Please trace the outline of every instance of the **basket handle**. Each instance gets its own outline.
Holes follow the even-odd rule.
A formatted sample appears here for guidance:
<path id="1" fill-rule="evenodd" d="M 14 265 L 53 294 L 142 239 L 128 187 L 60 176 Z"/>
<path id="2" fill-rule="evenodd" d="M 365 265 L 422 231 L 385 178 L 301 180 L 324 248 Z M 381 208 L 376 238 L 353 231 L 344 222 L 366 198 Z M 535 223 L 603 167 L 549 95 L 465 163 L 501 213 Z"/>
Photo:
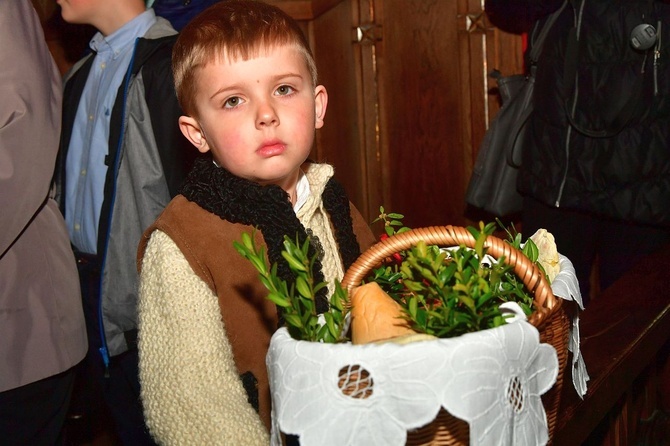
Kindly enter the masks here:
<path id="1" fill-rule="evenodd" d="M 389 237 L 377 243 L 365 251 L 347 270 L 342 281 L 342 285 L 350 294 L 355 287 L 360 285 L 363 279 L 386 258 L 399 251 L 407 250 L 422 240 L 429 245 L 453 246 L 462 245 L 473 249 L 476 241 L 472 234 L 465 228 L 448 225 L 412 229 Z M 489 235 L 484 244 L 488 254 L 498 259 L 504 256 L 505 263 L 512 266 L 514 272 L 534 296 L 535 310 L 529 318 L 529 322 L 537 327 L 548 317 L 557 305 L 557 301 L 543 272 L 520 251 L 498 237 Z"/>

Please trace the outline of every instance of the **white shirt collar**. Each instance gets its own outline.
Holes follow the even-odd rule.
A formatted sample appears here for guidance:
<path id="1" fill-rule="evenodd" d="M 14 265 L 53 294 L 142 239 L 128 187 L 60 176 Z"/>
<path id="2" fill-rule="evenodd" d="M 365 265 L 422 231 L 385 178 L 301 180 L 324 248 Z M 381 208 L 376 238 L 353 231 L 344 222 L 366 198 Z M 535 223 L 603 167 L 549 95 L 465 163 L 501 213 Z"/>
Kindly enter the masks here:
<path id="1" fill-rule="evenodd" d="M 306 175 L 301 169 L 299 173 L 299 178 L 296 187 L 296 202 L 292 209 L 297 213 L 300 209 L 306 202 L 311 194 L 311 190 L 309 182 Z"/>

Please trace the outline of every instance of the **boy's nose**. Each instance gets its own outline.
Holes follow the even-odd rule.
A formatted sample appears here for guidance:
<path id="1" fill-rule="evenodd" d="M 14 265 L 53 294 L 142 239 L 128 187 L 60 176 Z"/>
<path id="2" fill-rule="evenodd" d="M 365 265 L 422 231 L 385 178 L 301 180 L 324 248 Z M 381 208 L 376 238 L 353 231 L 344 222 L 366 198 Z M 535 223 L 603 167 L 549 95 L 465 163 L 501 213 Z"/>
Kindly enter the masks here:
<path id="1" fill-rule="evenodd" d="M 257 112 L 257 116 L 256 123 L 257 127 L 263 127 L 267 126 L 276 125 L 280 122 L 274 108 L 269 104 L 265 103 L 260 105 Z"/>

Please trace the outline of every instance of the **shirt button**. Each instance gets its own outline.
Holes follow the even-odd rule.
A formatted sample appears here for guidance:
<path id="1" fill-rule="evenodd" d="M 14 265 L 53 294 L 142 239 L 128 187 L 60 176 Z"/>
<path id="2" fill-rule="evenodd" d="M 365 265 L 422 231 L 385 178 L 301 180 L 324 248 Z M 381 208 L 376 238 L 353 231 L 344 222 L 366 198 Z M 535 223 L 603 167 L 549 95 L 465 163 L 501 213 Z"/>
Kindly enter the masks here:
<path id="1" fill-rule="evenodd" d="M 86 175 L 87 171 L 86 169 L 82 169 L 81 171 L 81 175 L 84 176 Z"/>
<path id="2" fill-rule="evenodd" d="M 102 62 L 104 63 L 101 63 L 100 67 L 102 68 L 100 69 L 105 69 L 106 67 L 106 63 Z"/>
<path id="3" fill-rule="evenodd" d="M 81 227 L 80 224 L 79 225 L 78 223 L 74 225 L 74 229 L 77 231 L 79 231 Z"/>
<path id="4" fill-rule="evenodd" d="M 94 116 L 93 115 L 89 115 L 88 119 L 90 120 L 88 121 L 92 121 L 94 118 Z"/>

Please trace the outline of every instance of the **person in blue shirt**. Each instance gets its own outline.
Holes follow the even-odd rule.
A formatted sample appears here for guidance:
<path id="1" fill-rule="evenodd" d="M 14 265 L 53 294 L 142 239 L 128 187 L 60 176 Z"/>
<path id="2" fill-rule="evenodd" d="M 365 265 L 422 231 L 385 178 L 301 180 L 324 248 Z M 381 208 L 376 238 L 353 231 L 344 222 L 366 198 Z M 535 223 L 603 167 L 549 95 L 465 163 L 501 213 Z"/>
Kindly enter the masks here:
<path id="1" fill-rule="evenodd" d="M 159 17 L 141 0 L 82 0 L 75 2 L 58 0 L 65 22 L 92 25 L 98 30 L 89 43 L 92 52 L 77 62 L 65 76 L 62 129 L 59 160 L 55 177 L 61 207 L 78 264 L 89 343 L 89 354 L 80 376 L 93 377 L 90 387 L 101 389 L 114 420 L 118 436 L 127 445 L 153 444 L 143 423 L 137 374 L 137 321 L 136 310 L 138 279 L 135 259 L 140 236 L 176 193 L 197 152 L 190 148 L 178 128 L 178 118 L 181 113 L 174 91 L 171 69 L 171 52 L 177 33 L 167 20 Z"/>

